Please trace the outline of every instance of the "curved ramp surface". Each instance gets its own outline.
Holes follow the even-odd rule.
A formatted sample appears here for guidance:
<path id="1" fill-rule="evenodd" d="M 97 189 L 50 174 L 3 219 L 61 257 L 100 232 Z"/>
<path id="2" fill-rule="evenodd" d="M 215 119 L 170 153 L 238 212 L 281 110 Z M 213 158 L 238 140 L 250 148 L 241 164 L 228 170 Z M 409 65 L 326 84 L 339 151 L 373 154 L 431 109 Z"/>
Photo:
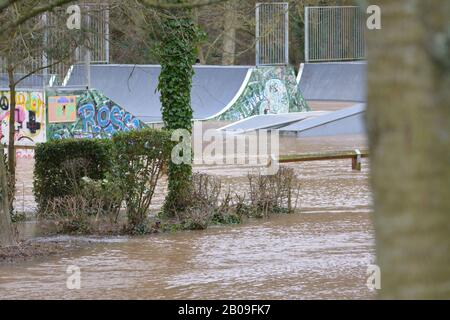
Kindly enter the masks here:
<path id="1" fill-rule="evenodd" d="M 298 87 L 307 101 L 339 101 L 366 102 L 367 90 L 367 62 L 343 62 L 341 63 L 307 63 L 302 65 L 299 72 Z"/>
<path id="2" fill-rule="evenodd" d="M 101 92 L 129 112 L 145 122 L 161 122 L 161 110 L 160 95 L 157 91 L 158 79 L 161 69 L 160 65 L 91 65 L 91 87 Z M 199 120 L 206 119 L 225 111 L 231 106 L 233 100 L 245 86 L 251 72 L 251 66 L 204 66 L 196 65 L 191 94 L 191 100 L 194 118 Z M 66 85 L 68 87 L 80 85 L 80 79 L 85 79 L 85 65 L 75 65 Z"/>

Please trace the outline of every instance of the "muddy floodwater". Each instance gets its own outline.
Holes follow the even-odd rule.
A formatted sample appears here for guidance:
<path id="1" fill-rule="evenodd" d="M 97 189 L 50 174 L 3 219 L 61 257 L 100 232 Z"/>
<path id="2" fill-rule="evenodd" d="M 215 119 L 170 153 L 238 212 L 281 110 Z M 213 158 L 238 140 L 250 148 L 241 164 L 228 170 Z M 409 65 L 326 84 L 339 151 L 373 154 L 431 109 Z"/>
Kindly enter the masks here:
<path id="1" fill-rule="evenodd" d="M 144 237 L 78 237 L 58 236 L 58 240 L 69 245 L 74 240 L 80 245 L 80 249 L 58 256 L 10 265 L 0 266 L 0 299 L 26 298 L 47 299 L 232 299 L 372 299 L 375 294 L 366 287 L 368 266 L 374 263 L 374 235 L 371 217 L 371 196 L 368 183 L 369 161 L 363 160 L 363 172 L 352 172 L 350 159 L 293 164 L 287 166 L 294 168 L 302 182 L 299 213 L 288 215 L 274 215 L 267 219 L 250 221 L 238 226 L 211 227 L 207 230 L 161 234 Z M 286 153 L 362 148 L 366 145 L 362 136 L 320 139 L 282 139 L 281 152 Z M 219 176 L 238 191 L 245 188 L 245 170 L 231 167 L 198 167 L 196 170 Z M 23 187 L 23 208 L 32 208 L 31 183 L 32 160 L 20 160 L 19 180 Z M 67 288 L 68 266 L 78 266 L 81 272 L 81 290 L 71 290 Z M 160 205 L 164 197 L 164 185 L 155 199 L 154 207 Z M 55 237 L 38 237 L 36 241 L 53 241 Z M 30 231 L 28 236 L 37 236 Z"/>

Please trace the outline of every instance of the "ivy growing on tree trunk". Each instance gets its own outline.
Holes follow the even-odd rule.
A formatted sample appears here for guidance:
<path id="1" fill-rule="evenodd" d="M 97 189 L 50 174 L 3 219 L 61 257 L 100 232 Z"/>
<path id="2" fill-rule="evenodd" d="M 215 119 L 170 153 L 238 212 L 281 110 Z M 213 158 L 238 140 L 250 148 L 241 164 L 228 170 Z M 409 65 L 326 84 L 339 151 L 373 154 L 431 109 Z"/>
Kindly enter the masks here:
<path id="1" fill-rule="evenodd" d="M 162 117 L 167 130 L 185 129 L 192 133 L 192 125 L 193 113 L 191 105 L 191 96 L 192 78 L 194 74 L 193 66 L 197 58 L 197 45 L 204 35 L 194 23 L 189 10 L 177 10 L 176 14 L 167 15 L 163 22 L 163 31 L 161 43 L 156 50 L 160 59 L 161 69 L 158 87 L 161 95 L 160 99 L 162 104 Z M 192 169 L 192 164 L 175 164 L 170 161 L 168 169 L 168 191 L 163 210 L 165 214 L 172 216 L 177 212 L 184 211 L 189 195 L 191 185 Z"/>

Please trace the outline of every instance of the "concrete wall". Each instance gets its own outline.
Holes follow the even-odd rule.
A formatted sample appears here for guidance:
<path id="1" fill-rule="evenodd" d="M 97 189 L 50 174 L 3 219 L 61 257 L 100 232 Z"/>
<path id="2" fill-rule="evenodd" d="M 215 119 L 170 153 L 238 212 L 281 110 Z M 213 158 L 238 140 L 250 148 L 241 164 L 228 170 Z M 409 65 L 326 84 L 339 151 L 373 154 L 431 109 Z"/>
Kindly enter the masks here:
<path id="1" fill-rule="evenodd" d="M 44 95 L 42 91 L 18 91 L 16 95 L 15 128 L 15 144 L 18 146 L 27 146 L 46 141 L 46 106 L 44 100 Z M 11 99 L 9 91 L 0 91 L 0 143 L 5 144 L 9 143 L 9 129 L 10 101 Z"/>

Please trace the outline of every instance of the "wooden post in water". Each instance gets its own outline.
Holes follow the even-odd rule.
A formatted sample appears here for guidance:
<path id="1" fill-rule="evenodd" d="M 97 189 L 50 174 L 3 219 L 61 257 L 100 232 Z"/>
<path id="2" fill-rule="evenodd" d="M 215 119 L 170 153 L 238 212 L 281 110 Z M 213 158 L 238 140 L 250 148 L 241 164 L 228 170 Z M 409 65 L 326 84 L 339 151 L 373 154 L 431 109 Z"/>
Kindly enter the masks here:
<path id="1" fill-rule="evenodd" d="M 362 155 L 360 150 L 356 149 L 355 151 L 355 155 L 352 159 L 352 170 L 361 171 L 362 169 Z"/>
<path id="2" fill-rule="evenodd" d="M 7 173 L 5 168 L 4 155 L 4 150 L 3 146 L 0 146 L 0 246 L 10 246 L 15 244 L 14 234 L 12 228 L 11 218 L 9 210 L 8 193 L 7 177 Z"/>

